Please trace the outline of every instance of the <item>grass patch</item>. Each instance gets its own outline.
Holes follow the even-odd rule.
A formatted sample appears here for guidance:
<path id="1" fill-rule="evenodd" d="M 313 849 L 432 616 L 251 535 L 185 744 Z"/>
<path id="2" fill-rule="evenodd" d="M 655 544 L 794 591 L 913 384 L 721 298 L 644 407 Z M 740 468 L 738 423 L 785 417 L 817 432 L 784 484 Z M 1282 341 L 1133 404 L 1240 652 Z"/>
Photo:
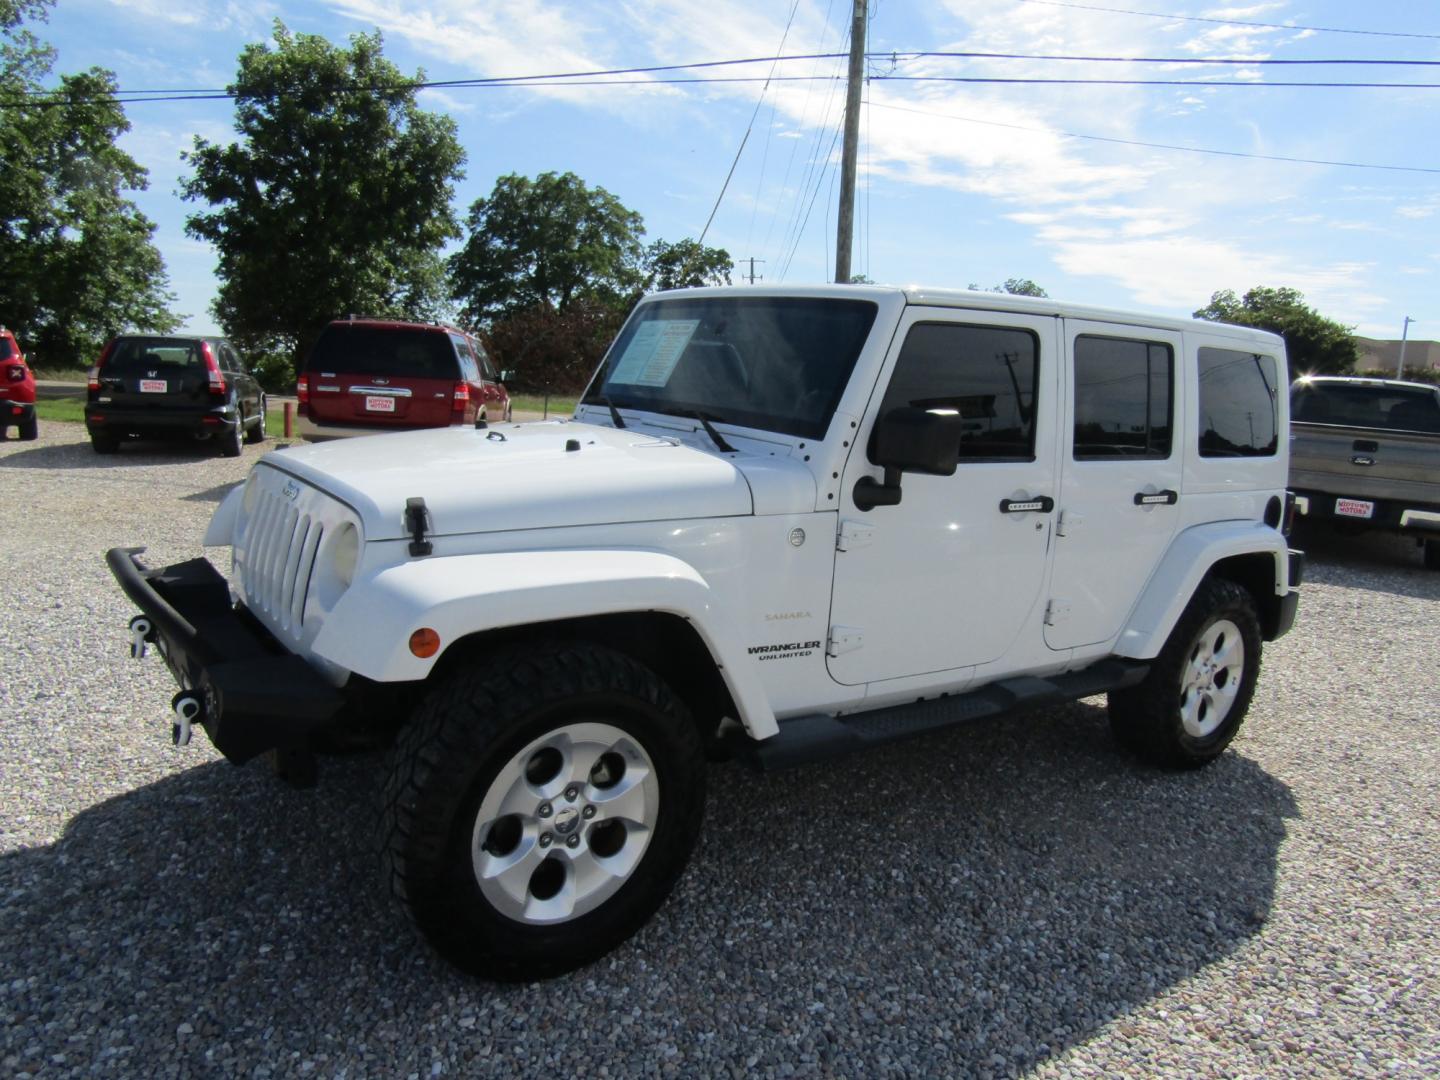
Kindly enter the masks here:
<path id="1" fill-rule="evenodd" d="M 511 394 L 511 411 L 541 413 L 546 412 L 546 399 L 544 395 L 528 394 Z M 568 416 L 573 414 L 578 400 L 573 397 L 551 396 L 548 400 L 548 416 Z"/>
<path id="2" fill-rule="evenodd" d="M 72 422 L 83 422 L 86 401 L 82 398 L 72 398 L 68 399 L 42 399 L 36 402 L 36 414 L 38 418 L 49 421 Z"/>
<path id="3" fill-rule="evenodd" d="M 36 368 L 32 366 L 32 370 L 35 378 L 43 380 L 77 383 L 87 382 L 89 369 L 85 367 L 73 368 Z"/>
<path id="4" fill-rule="evenodd" d="M 36 417 L 47 421 L 62 422 L 84 422 L 85 399 L 77 398 L 43 399 L 36 402 Z M 267 409 L 267 431 L 270 436 L 283 436 L 283 406 Z"/>

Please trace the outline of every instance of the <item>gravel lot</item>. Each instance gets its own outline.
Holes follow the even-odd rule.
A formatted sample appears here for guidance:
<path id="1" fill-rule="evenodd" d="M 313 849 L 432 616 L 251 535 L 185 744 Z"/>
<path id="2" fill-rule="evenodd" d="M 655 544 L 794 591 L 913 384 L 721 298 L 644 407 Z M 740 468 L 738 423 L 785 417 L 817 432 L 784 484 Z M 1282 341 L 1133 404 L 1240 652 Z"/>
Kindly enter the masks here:
<path id="1" fill-rule="evenodd" d="M 1202 774 L 1168 775 L 1138 767 L 1112 746 L 1098 699 L 905 744 L 872 755 L 771 777 L 724 765 L 714 770 L 705 836 L 674 898 L 632 943 L 590 970 L 546 984 L 501 988 L 462 979 L 428 953 L 380 891 L 370 837 L 379 759 L 328 761 L 318 790 L 290 791 L 261 770 L 231 768 L 202 739 L 183 752 L 170 747 L 165 716 L 173 687 L 160 661 L 130 662 L 122 635 L 131 610 L 102 563 L 108 545 L 146 543 L 157 562 L 194 556 L 213 506 L 259 455 L 226 461 L 197 446 L 127 448 L 114 460 L 93 455 L 79 426 L 43 423 L 38 443 L 0 443 L 4 664 L 0 671 L 0 1074 L 22 1076 L 844 1075 L 1433 1076 L 1440 1072 L 1440 698 L 1436 685 L 1440 582 L 1400 540 L 1303 537 L 1313 557 L 1298 629 L 1269 649 L 1251 717 L 1231 752 Z"/>

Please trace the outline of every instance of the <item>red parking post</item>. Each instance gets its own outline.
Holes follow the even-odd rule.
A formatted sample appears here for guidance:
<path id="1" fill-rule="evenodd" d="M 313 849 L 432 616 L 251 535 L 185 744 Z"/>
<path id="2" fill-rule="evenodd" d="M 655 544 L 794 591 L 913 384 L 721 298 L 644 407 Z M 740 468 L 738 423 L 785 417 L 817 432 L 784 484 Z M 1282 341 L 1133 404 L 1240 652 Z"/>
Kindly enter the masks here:
<path id="1" fill-rule="evenodd" d="M 283 433 L 285 438 L 289 438 L 293 437 L 293 423 L 294 403 L 288 401 L 283 403 Z"/>

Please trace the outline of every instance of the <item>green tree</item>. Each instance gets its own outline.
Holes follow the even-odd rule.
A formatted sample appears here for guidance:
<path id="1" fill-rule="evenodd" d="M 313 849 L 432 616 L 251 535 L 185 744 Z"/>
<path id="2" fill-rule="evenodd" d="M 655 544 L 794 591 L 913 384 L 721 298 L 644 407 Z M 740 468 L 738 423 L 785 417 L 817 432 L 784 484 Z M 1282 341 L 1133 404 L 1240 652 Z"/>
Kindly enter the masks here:
<path id="1" fill-rule="evenodd" d="M 1194 318 L 1265 329 L 1281 335 L 1285 341 L 1291 373 L 1333 374 L 1350 371 L 1358 356 L 1351 328 L 1323 316 L 1305 303 L 1299 290 L 1287 287 L 1257 287 L 1251 289 L 1240 299 L 1232 289 L 1213 293 L 1209 305 L 1194 312 Z"/>
<path id="2" fill-rule="evenodd" d="M 996 285 L 985 291 L 996 293 L 1027 296 L 1041 298 L 1048 298 L 1048 292 L 1032 280 L 1028 279 L 1010 278 L 1003 283 Z M 981 291 L 981 287 L 977 283 L 972 283 L 967 287 L 971 290 Z"/>
<path id="3" fill-rule="evenodd" d="M 420 110 L 415 101 L 422 72 L 410 80 L 383 56 L 381 34 L 351 36 L 349 49 L 338 47 L 318 35 L 293 34 L 277 20 L 271 45 L 255 43 L 241 51 L 235 84 L 237 142 L 222 147 L 198 138 L 185 160 L 195 169 L 182 188 L 185 199 L 211 205 L 187 219 L 186 232 L 217 247 L 221 285 L 213 311 L 228 333 L 250 350 L 286 350 L 297 363 L 326 321 L 347 313 L 433 320 L 446 314 L 441 245 L 459 234 L 450 206 L 455 181 L 463 176 L 464 157 L 452 119 Z"/>
<path id="4" fill-rule="evenodd" d="M 693 287 L 729 285 L 731 281 L 730 271 L 733 262 L 727 250 L 703 246 L 695 240 L 685 239 L 674 243 L 656 240 L 646 248 L 642 260 L 645 276 L 645 291 L 654 291 Z"/>
<path id="5" fill-rule="evenodd" d="M 115 98 L 115 75 L 102 69 L 61 77 L 57 85 L 45 87 L 56 53 L 22 25 L 25 20 L 45 17 L 45 0 L 0 0 L 0 146 L 5 147 L 5 164 L 0 173 L 0 323 L 11 327 L 38 365 L 73 366 L 93 360 L 103 339 L 122 329 L 167 331 L 180 322 L 170 311 L 164 263 L 152 242 L 155 227 L 124 194 L 147 187 L 147 172 L 115 144 L 130 125 Z"/>
<path id="6" fill-rule="evenodd" d="M 468 210 L 466 245 L 450 259 L 451 294 L 469 320 L 483 323 L 539 307 L 564 314 L 573 303 L 610 305 L 627 303 L 645 285 L 640 239 L 644 232 L 642 218 L 602 187 L 590 188 L 576 174 L 548 172 L 532 180 L 515 174 L 499 177 L 490 196 L 476 200 Z"/>

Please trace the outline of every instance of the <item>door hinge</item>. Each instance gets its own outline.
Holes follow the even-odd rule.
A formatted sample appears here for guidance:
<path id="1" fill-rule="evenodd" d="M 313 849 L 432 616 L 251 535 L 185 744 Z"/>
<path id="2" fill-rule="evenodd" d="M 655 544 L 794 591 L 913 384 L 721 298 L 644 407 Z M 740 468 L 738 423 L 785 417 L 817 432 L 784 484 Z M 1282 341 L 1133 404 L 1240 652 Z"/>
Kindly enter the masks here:
<path id="1" fill-rule="evenodd" d="M 1044 620 L 1046 625 L 1055 626 L 1068 619 L 1071 612 L 1071 605 L 1069 601 L 1058 599 L 1051 599 L 1047 606 Z"/>
<path id="2" fill-rule="evenodd" d="M 1084 524 L 1085 518 L 1081 515 L 1072 511 L 1061 511 L 1057 525 L 1057 535 L 1063 537 L 1073 535 L 1078 528 Z"/>
<path id="3" fill-rule="evenodd" d="M 867 546 L 872 542 L 874 530 L 872 525 L 856 521 L 841 521 L 836 543 L 837 551 L 848 551 Z"/>
<path id="4" fill-rule="evenodd" d="M 836 625 L 831 627 L 826 651 L 828 656 L 835 657 L 863 647 L 863 628 Z"/>

